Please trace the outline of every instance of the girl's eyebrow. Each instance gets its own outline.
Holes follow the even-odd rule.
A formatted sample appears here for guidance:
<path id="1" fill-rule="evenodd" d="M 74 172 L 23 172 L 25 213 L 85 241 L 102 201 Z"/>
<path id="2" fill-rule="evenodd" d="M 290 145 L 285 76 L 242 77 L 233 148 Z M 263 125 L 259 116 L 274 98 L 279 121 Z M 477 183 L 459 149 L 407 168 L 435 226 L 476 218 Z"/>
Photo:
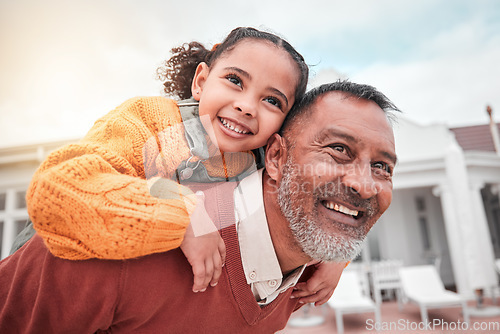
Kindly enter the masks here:
<path id="1" fill-rule="evenodd" d="M 242 68 L 234 67 L 227 67 L 223 69 L 226 71 L 232 71 L 236 72 L 241 75 L 247 78 L 247 79 L 251 79 L 251 75 L 247 72 L 241 69 Z"/>
<path id="2" fill-rule="evenodd" d="M 225 67 L 224 69 L 225 71 L 229 71 L 236 72 L 242 76 L 250 80 L 252 79 L 251 74 L 237 67 Z M 286 95 L 276 88 L 272 87 L 270 87 L 269 90 L 270 90 L 277 95 L 279 95 L 285 102 L 287 108 L 289 104 L 288 98 L 286 96 Z"/>
<path id="3" fill-rule="evenodd" d="M 281 98 L 283 98 L 285 102 L 286 106 L 287 108 L 289 104 L 289 103 L 287 98 L 285 94 L 284 94 L 280 91 L 278 89 L 274 88 L 271 87 L 270 90 L 274 92 L 277 95 L 281 96 Z"/>

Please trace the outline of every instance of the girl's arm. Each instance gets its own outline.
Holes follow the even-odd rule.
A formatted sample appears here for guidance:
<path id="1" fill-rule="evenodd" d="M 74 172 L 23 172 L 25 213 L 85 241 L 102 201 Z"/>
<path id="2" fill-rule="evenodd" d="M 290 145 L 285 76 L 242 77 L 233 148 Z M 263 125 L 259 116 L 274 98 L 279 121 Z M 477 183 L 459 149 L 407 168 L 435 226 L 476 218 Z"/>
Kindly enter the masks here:
<path id="1" fill-rule="evenodd" d="M 155 150 L 145 150 L 146 142 L 152 148 L 161 146 L 156 135 L 169 126 L 181 122 L 175 102 L 162 98 L 136 98 L 126 102 L 98 121 L 84 139 L 80 143 L 64 147 L 51 154 L 42 164 L 35 174 L 28 190 L 27 197 L 28 211 L 36 229 L 54 255 L 69 259 L 101 258 L 114 259 L 132 258 L 176 248 L 180 245 L 190 220 L 189 216 L 195 205 L 195 199 L 190 190 L 171 181 L 168 190 L 173 194 L 167 199 L 159 199 L 150 195 L 145 175 L 143 153 Z M 165 154 L 166 159 L 162 159 L 162 168 L 173 171 L 178 164 L 189 156 L 182 137 L 174 137 L 168 144 L 175 149 L 177 154 Z"/>
<path id="2" fill-rule="evenodd" d="M 303 304 L 308 303 L 314 303 L 317 307 L 327 302 L 332 295 L 340 279 L 340 277 L 344 269 L 349 263 L 325 262 L 319 262 L 310 265 L 315 267 L 312 276 L 305 282 L 298 283 L 295 287 L 291 298 L 299 298 L 299 303 Z"/>

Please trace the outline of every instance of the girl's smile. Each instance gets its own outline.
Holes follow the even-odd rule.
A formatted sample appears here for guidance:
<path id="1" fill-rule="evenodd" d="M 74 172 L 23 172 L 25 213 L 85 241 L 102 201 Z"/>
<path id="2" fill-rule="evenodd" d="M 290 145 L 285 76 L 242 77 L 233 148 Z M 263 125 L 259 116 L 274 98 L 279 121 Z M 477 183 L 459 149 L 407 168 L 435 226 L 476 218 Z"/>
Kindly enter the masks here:
<path id="1" fill-rule="evenodd" d="M 228 118 L 226 118 L 218 117 L 219 120 L 223 127 L 223 130 L 227 130 L 228 135 L 233 135 L 232 132 L 234 132 L 240 135 L 253 135 L 253 131 L 248 128 L 243 122 L 243 124 L 239 122 L 233 121 Z M 239 138 L 241 137 L 237 137 L 235 138 Z"/>

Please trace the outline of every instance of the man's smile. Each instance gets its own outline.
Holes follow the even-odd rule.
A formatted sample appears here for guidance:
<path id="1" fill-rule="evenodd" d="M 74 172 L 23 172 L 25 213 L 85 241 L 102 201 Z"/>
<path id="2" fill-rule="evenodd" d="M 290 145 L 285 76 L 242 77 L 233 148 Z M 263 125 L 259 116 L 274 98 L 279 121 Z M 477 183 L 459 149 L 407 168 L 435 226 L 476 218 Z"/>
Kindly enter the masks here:
<path id="1" fill-rule="evenodd" d="M 333 197 L 318 199 L 320 204 L 319 209 L 326 215 L 327 219 L 340 224 L 344 224 L 355 228 L 359 228 L 367 223 L 370 216 L 370 211 L 369 207 L 350 204 L 345 197 L 341 196 L 340 198 Z"/>
<path id="2" fill-rule="evenodd" d="M 343 213 L 344 214 L 349 215 L 355 218 L 356 219 L 358 219 L 360 215 L 360 212 L 356 210 L 352 210 L 344 206 L 339 204 L 332 201 L 326 201 L 326 200 L 321 203 L 328 209 Z"/>

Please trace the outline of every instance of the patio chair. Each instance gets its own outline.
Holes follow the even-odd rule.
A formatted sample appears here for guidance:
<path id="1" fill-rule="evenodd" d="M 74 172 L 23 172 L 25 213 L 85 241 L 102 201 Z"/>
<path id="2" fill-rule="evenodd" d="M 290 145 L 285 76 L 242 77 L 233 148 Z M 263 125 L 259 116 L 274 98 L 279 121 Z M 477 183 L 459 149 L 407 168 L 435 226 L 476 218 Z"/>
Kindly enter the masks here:
<path id="1" fill-rule="evenodd" d="M 337 330 L 339 334 L 343 333 L 343 314 L 362 313 L 375 313 L 375 322 L 380 322 L 380 309 L 369 296 L 369 292 L 363 287 L 363 281 L 360 276 L 360 272 L 356 270 L 345 270 L 342 275 L 336 288 L 332 296 L 327 303 L 334 310 L 336 318 Z"/>
<path id="2" fill-rule="evenodd" d="M 372 273 L 373 293 L 376 304 L 380 305 L 382 301 L 382 291 L 384 290 L 387 292 L 394 292 L 396 296 L 398 302 L 398 306 L 401 311 L 402 305 L 402 299 L 401 284 L 399 276 L 399 270 L 402 266 L 402 260 L 383 260 L 385 261 L 376 262 L 372 263 L 372 268 L 371 275 Z"/>
<path id="3" fill-rule="evenodd" d="M 497 286 L 492 289 L 492 300 L 494 305 L 498 304 L 497 303 L 497 292 L 500 291 L 500 287 L 498 286 Z M 499 276 L 500 278 L 500 259 L 496 258 L 494 264 L 495 270 Z"/>
<path id="4" fill-rule="evenodd" d="M 465 323 L 469 323 L 469 313 L 467 307 L 466 300 L 457 293 L 445 289 L 444 285 L 434 265 L 424 265 L 420 266 L 404 267 L 399 270 L 401 283 L 406 298 L 411 302 L 415 303 L 420 307 L 421 317 L 424 323 L 428 323 L 428 309 L 436 309 L 452 307 L 461 307 Z"/>

